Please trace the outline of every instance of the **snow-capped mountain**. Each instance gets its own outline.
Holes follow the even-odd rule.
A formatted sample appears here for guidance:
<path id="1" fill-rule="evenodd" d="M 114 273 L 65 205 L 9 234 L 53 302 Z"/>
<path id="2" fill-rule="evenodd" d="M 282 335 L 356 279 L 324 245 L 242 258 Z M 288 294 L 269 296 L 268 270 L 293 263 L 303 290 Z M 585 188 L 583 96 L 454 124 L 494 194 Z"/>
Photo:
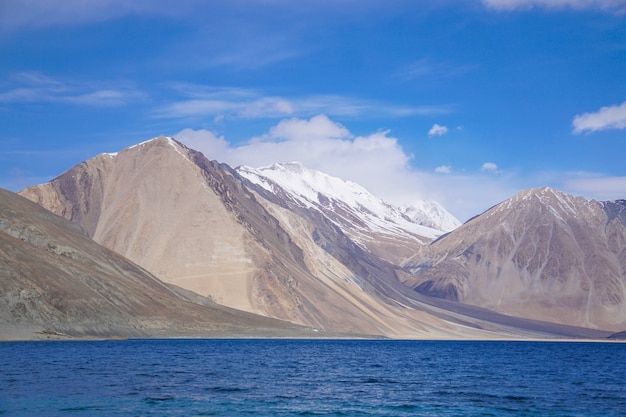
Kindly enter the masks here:
<path id="1" fill-rule="evenodd" d="M 396 207 L 373 195 L 360 185 L 307 168 L 296 162 L 290 163 L 277 163 L 270 166 L 256 169 L 244 166 L 236 168 L 239 174 L 273 194 L 281 194 L 304 208 L 319 210 L 340 227 L 351 230 L 354 236 L 368 237 L 372 232 L 407 237 L 413 237 L 421 241 L 435 238 L 459 225 L 459 221 L 436 202 L 422 202 L 415 205 L 403 208 Z"/>
<path id="2" fill-rule="evenodd" d="M 449 232 L 455 229 L 461 225 L 461 222 L 447 211 L 442 205 L 435 201 L 429 200 L 425 200 L 400 208 L 406 216 L 414 222 L 431 228 L 445 232 Z"/>

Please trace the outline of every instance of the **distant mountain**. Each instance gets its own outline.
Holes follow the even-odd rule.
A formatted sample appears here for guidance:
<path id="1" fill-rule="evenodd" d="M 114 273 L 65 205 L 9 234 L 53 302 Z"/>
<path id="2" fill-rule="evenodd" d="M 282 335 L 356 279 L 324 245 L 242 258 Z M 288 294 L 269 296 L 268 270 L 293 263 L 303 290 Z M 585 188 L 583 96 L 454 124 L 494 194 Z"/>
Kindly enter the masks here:
<path id="1" fill-rule="evenodd" d="M 460 221 L 449 213 L 443 206 L 435 201 L 428 200 L 412 204 L 401 208 L 404 214 L 411 220 L 416 223 L 445 232 L 449 232 L 455 229 L 461 225 Z"/>
<path id="2" fill-rule="evenodd" d="M 619 331 L 626 328 L 626 201 L 598 202 L 572 196 L 547 187 L 524 191 L 485 212 L 424 248 L 405 267 L 414 277 L 406 282 L 421 293 L 483 307 L 514 316 L 554 321 L 558 323 Z"/>
<path id="3" fill-rule="evenodd" d="M 296 336 L 308 334 L 304 328 L 220 306 L 199 296 L 168 286 L 143 269 L 114 252 L 93 242 L 80 227 L 11 192 L 0 189 L 0 339 L 72 336 L 114 337 L 183 336 L 289 335 Z"/>
<path id="4" fill-rule="evenodd" d="M 354 235 L 378 232 L 394 235 L 402 234 L 425 237 L 428 239 L 436 237 L 457 227 L 461 223 L 436 202 L 425 202 L 421 204 L 400 209 L 371 194 L 358 184 L 340 179 L 315 170 L 308 169 L 299 163 L 277 163 L 267 167 L 256 169 L 244 166 L 237 168 L 237 172 L 254 183 L 276 194 L 280 192 L 288 194 L 291 199 L 303 207 L 314 208 L 328 215 L 338 226 L 353 229 Z"/>
<path id="5" fill-rule="evenodd" d="M 437 206 L 411 210 L 396 208 L 372 196 L 360 186 L 305 168 L 298 164 L 279 164 L 259 170 L 242 167 L 236 170 L 214 161 L 170 138 L 160 137 L 130 147 L 114 154 L 101 154 L 70 169 L 49 183 L 27 188 L 19 193 L 81 226 L 95 241 L 123 255 L 164 281 L 194 292 L 226 306 L 327 331 L 415 338 L 481 338 L 566 336 L 585 337 L 605 337 L 610 333 L 554 324 L 548 308 L 534 320 L 519 318 L 439 297 L 434 280 L 420 274 L 438 263 L 429 253 L 469 224 L 447 234 L 430 226 L 455 221 L 445 211 L 437 218 Z M 443 260 L 448 254 L 438 253 Z"/>
<path id="6" fill-rule="evenodd" d="M 299 163 L 277 163 L 267 167 L 256 169 L 243 166 L 236 169 L 239 174 L 264 190 L 264 197 L 268 199 L 279 198 L 286 208 L 299 211 L 302 215 L 309 216 L 318 213 L 327 218 L 352 240 L 363 248 L 395 263 L 399 263 L 414 253 L 418 247 L 461 224 L 440 205 L 434 202 L 427 202 L 402 209 L 394 206 L 374 196 L 358 184 L 340 179 L 315 170 L 308 169 Z"/>

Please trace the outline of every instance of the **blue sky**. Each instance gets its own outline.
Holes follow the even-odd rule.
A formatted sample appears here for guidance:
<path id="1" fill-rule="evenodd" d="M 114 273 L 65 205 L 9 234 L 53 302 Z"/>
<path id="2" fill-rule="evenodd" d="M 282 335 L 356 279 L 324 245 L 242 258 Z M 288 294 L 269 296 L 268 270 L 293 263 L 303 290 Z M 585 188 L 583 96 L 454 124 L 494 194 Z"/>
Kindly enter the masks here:
<path id="1" fill-rule="evenodd" d="M 440 1 L 302 0 L 176 1 L 79 0 L 1 0 L 0 11 L 0 186 L 14 191 L 49 180 L 78 163 L 102 152 L 113 152 L 158 135 L 173 136 L 220 162 L 257 166 L 294 161 L 358 183 L 391 202 L 402 204 L 421 199 L 436 199 L 462 221 L 526 188 L 548 186 L 588 198 L 605 199 L 626 198 L 626 0 L 444 0 Z"/>

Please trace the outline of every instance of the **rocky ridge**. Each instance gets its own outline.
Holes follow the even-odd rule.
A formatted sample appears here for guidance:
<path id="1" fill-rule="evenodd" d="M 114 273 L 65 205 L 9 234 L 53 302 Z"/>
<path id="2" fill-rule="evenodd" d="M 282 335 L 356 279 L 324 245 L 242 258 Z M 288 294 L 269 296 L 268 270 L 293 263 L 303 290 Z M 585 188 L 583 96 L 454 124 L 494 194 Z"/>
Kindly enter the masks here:
<path id="1" fill-rule="evenodd" d="M 423 294 L 479 306 L 514 316 L 553 321 L 559 323 L 618 331 L 626 328 L 626 205 L 623 200 L 614 202 L 599 202 L 569 195 L 550 188 L 545 187 L 524 191 L 494 207 L 422 249 L 404 268 L 414 277 L 406 282 Z"/>

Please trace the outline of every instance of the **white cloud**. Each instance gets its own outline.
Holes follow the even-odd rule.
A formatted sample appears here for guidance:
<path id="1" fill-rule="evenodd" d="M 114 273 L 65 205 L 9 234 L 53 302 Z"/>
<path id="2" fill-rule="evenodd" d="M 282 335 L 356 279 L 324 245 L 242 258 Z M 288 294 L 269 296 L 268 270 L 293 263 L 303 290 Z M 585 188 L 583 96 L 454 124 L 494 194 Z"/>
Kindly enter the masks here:
<path id="1" fill-rule="evenodd" d="M 436 123 L 435 123 L 428 132 L 429 137 L 430 136 L 442 136 L 448 133 L 448 128 L 445 126 L 440 125 Z"/>
<path id="2" fill-rule="evenodd" d="M 498 168 L 497 164 L 496 164 L 492 162 L 486 162 L 481 166 L 481 170 L 482 172 L 493 173 L 498 173 L 500 172 Z"/>
<path id="3" fill-rule="evenodd" d="M 602 107 L 598 111 L 590 113 L 585 113 L 575 116 L 572 123 L 573 127 L 573 133 L 578 134 L 587 131 L 592 132 L 609 129 L 622 129 L 626 128 L 626 101 L 619 105 L 617 105 Z"/>
<path id="4" fill-rule="evenodd" d="M 229 119 L 244 118 L 279 118 L 289 116 L 311 116 L 317 114 L 325 114 L 335 116 L 345 116 L 349 117 L 377 115 L 391 117 L 398 117 L 446 114 L 452 111 L 451 106 L 441 105 L 401 106 L 369 100 L 337 95 L 313 95 L 301 97 L 286 97 L 265 95 L 260 91 L 248 89 L 182 84 L 174 84 L 169 86 L 184 97 L 180 100 L 166 105 L 154 112 L 157 117 L 169 118 L 214 116 L 221 115 Z"/>
<path id="5" fill-rule="evenodd" d="M 268 133 L 262 136 L 252 139 L 253 142 L 271 142 L 284 140 L 297 142 L 301 143 L 306 142 L 315 142 L 327 140 L 335 141 L 339 141 L 351 138 L 351 133 L 342 125 L 334 122 L 324 115 L 318 115 L 308 120 L 294 118 L 282 120 L 276 126 L 272 127 Z"/>
<path id="6" fill-rule="evenodd" d="M 175 135 L 176 138 L 184 143 L 189 147 L 193 149 L 201 152 L 208 158 L 212 160 L 217 160 L 221 162 L 226 162 L 231 158 L 230 154 L 233 150 L 228 142 L 222 137 L 218 137 L 211 131 L 203 129 L 199 130 L 195 130 L 187 128 L 181 131 Z"/>
<path id="7" fill-rule="evenodd" d="M 298 161 L 309 167 L 346 179 L 368 178 L 368 182 L 384 181 L 385 176 L 406 170 L 410 157 L 403 151 L 396 138 L 388 136 L 389 132 L 385 131 L 376 132 L 367 136 L 354 136 L 342 125 L 334 122 L 324 115 L 320 115 L 307 119 L 293 118 L 282 120 L 263 135 L 251 138 L 248 142 L 234 147 L 207 131 L 184 130 L 175 135 L 179 140 L 204 153 L 209 159 L 216 159 L 234 166 L 243 165 L 258 167 L 278 162 Z"/>
<path id="8" fill-rule="evenodd" d="M 626 12 L 626 3 L 622 0 L 483 0 L 483 4 L 490 8 L 498 10 L 519 10 L 530 9 L 536 7 L 540 7 L 548 9 L 564 9 L 569 8 L 577 10 L 582 9 L 597 9 L 620 13 Z"/>
<path id="9" fill-rule="evenodd" d="M 291 118 L 282 120 L 262 135 L 254 137 L 242 144 L 235 145 L 209 131 L 186 129 L 174 135 L 179 140 L 187 145 L 204 153 L 207 158 L 227 163 L 232 166 L 246 165 L 254 167 L 266 166 L 276 162 L 301 162 L 306 166 L 360 184 L 374 194 L 398 205 L 407 204 L 426 199 L 438 201 L 459 219 L 464 220 L 511 196 L 519 190 L 510 177 L 473 174 L 453 175 L 450 166 L 441 166 L 434 172 L 421 171 L 412 166 L 413 155 L 408 154 L 388 131 L 380 131 L 364 136 L 355 136 L 343 125 L 333 121 L 325 115 L 318 115 L 309 119 Z"/>

